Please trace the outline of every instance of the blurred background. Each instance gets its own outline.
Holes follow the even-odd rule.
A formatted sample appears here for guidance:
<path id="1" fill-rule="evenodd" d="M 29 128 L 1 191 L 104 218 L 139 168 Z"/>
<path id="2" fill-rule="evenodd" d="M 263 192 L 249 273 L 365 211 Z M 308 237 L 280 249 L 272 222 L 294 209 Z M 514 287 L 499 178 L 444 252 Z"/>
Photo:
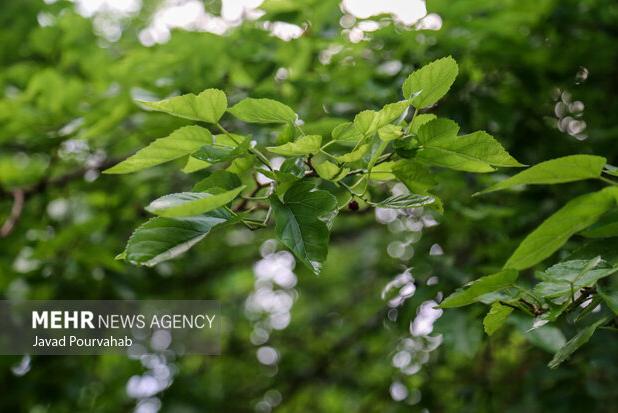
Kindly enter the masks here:
<path id="1" fill-rule="evenodd" d="M 133 100 L 194 92 L 213 87 L 225 90 L 233 104 L 246 96 L 280 99 L 298 112 L 309 131 L 321 132 L 365 109 L 374 109 L 401 98 L 399 88 L 412 69 L 449 54 L 459 62 L 461 72 L 451 92 L 433 111 L 458 121 L 464 133 L 483 128 L 497 137 L 519 161 L 528 164 L 573 153 L 595 153 L 616 164 L 618 148 L 618 4 L 613 0 L 504 0 L 499 2 L 431 0 L 236 0 L 3 0 L 0 19 L 0 299 L 218 299 L 224 307 L 223 355 L 216 357 L 184 356 L 161 352 L 138 358 L 118 356 L 0 356 L 0 412 L 259 412 L 618 412 L 618 344 L 613 336 L 601 332 L 557 371 L 546 368 L 552 353 L 574 334 L 571 326 L 545 327 L 526 334 L 530 319 L 512 317 L 511 324 L 488 339 L 482 329 L 483 306 L 443 312 L 433 308 L 437 300 L 469 280 L 498 269 L 526 233 L 565 201 L 597 184 L 572 184 L 471 198 L 471 194 L 501 178 L 500 174 L 476 176 L 442 172 L 436 192 L 446 203 L 443 217 L 419 209 L 407 213 L 381 209 L 363 214 L 346 214 L 337 220 L 326 265 L 320 277 L 313 276 L 278 245 L 271 230 L 253 232 L 236 226 L 207 239 L 181 258 L 149 269 L 114 261 L 134 227 L 148 218 L 142 207 L 162 194 L 187 190 L 201 175 L 178 172 L 178 165 L 165 165 L 125 177 L 100 175 L 100 171 L 187 122 L 166 115 L 142 111 Z M 263 143 L 274 138 L 267 129 L 244 130 Z"/>

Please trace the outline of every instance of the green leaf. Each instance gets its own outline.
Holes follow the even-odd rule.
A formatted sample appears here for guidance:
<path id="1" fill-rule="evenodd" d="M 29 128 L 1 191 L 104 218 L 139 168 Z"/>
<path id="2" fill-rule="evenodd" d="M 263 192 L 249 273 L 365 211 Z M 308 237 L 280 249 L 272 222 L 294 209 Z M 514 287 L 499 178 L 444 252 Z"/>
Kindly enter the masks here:
<path id="1" fill-rule="evenodd" d="M 403 85 L 403 94 L 406 99 L 410 99 L 411 104 L 416 108 L 421 109 L 433 105 L 446 94 L 457 77 L 458 71 L 458 67 L 456 61 L 449 56 L 432 62 L 413 72 L 406 80 Z"/>
<path id="2" fill-rule="evenodd" d="M 387 125 L 401 116 L 408 107 L 408 103 L 404 101 L 386 105 L 379 111 L 367 110 L 359 113 L 356 116 L 353 124 L 357 131 L 366 136 L 372 136 L 381 128 Z"/>
<path id="3" fill-rule="evenodd" d="M 579 196 L 569 202 L 546 220 L 524 239 L 503 267 L 521 270 L 532 266 L 553 254 L 558 249 L 574 234 L 592 225 L 607 211 L 615 205 L 616 202 L 610 187 L 600 191 Z"/>
<path id="4" fill-rule="evenodd" d="M 166 217 L 175 217 L 194 216 L 208 212 L 221 207 L 227 204 L 236 198 L 246 186 L 242 186 L 235 189 L 215 194 L 200 192 L 186 192 L 166 195 L 157 199 L 149 204 L 146 210 L 159 216 Z"/>
<path id="5" fill-rule="evenodd" d="M 523 333 L 527 340 L 534 345 L 551 353 L 559 350 L 567 342 L 561 330 L 556 327 L 548 325 L 545 325 L 538 328 L 526 331 Z"/>
<path id="6" fill-rule="evenodd" d="M 510 307 L 503 305 L 499 302 L 495 302 L 491 305 L 490 310 L 483 320 L 484 329 L 487 335 L 491 336 L 494 332 L 498 330 L 506 321 L 508 317 L 514 309 Z"/>
<path id="7" fill-rule="evenodd" d="M 378 112 L 371 110 L 366 110 L 357 114 L 354 119 L 354 125 L 355 129 L 365 136 L 370 136 L 377 132 L 379 119 Z"/>
<path id="8" fill-rule="evenodd" d="M 182 254 L 203 239 L 215 226 L 226 223 L 232 216 L 224 211 L 217 210 L 205 215 L 195 217 L 176 219 L 158 217 L 151 219 L 136 229 L 128 241 L 123 258 L 132 263 L 148 266 L 152 266 Z"/>
<path id="9" fill-rule="evenodd" d="M 430 170 L 420 163 L 410 160 L 399 161 L 393 169 L 395 176 L 411 191 L 415 193 L 426 194 L 428 189 L 436 185 L 436 182 Z"/>
<path id="10" fill-rule="evenodd" d="M 385 162 L 375 165 L 371 171 L 371 176 L 370 176 L 372 180 L 382 181 L 386 181 L 393 180 L 396 178 L 393 172 L 393 168 L 399 163 L 396 161 L 388 161 L 390 162 Z"/>
<path id="11" fill-rule="evenodd" d="M 486 189 L 479 194 L 500 190 L 519 185 L 529 185 L 552 184 L 563 183 L 587 179 L 591 179 L 599 177 L 606 162 L 605 158 L 599 156 L 585 155 L 571 155 L 539 163 L 517 174 Z"/>
<path id="12" fill-rule="evenodd" d="M 612 176 L 618 177 L 618 167 L 608 164 L 604 166 L 604 172 Z"/>
<path id="13" fill-rule="evenodd" d="M 318 174 L 321 178 L 335 182 L 337 182 L 346 177 L 350 170 L 349 168 L 341 168 L 333 163 L 325 159 L 318 160 L 315 158 L 313 158 L 312 163 L 314 168 Z"/>
<path id="14" fill-rule="evenodd" d="M 576 292 L 585 287 L 591 287 L 600 279 L 611 275 L 618 272 L 618 267 L 611 267 L 599 257 L 588 260 L 573 260 L 559 263 L 538 274 L 538 278 L 544 280 L 535 286 L 534 292 L 545 298 L 557 298 L 563 296 L 567 299 L 572 292 Z"/>
<path id="15" fill-rule="evenodd" d="M 225 190 L 231 190 L 241 186 L 241 182 L 239 177 L 235 174 L 227 171 L 219 170 L 214 172 L 194 185 L 192 189 L 193 192 L 203 192 L 213 188 L 219 188 Z"/>
<path id="16" fill-rule="evenodd" d="M 616 315 L 618 315 L 618 291 L 616 290 L 611 291 L 607 291 L 599 285 L 597 285 L 597 292 L 602 299 L 612 312 Z"/>
<path id="17" fill-rule="evenodd" d="M 618 211 L 614 210 L 607 213 L 600 218 L 599 221 L 581 233 L 584 236 L 590 238 L 605 238 L 614 237 L 618 236 Z"/>
<path id="18" fill-rule="evenodd" d="M 140 102 L 145 106 L 152 109 L 168 113 L 175 116 L 187 119 L 206 122 L 216 124 L 225 112 L 227 108 L 227 98 L 223 91 L 216 89 L 207 89 L 198 95 L 190 94 L 170 98 L 156 102 Z"/>
<path id="19" fill-rule="evenodd" d="M 182 170 L 182 172 L 187 173 L 191 173 L 199 171 L 207 168 L 211 166 L 212 165 L 208 162 L 200 160 L 191 156 L 189 156 L 185 165 Z"/>
<path id="20" fill-rule="evenodd" d="M 103 172 L 107 174 L 122 174 L 134 172 L 174 160 L 187 155 L 195 151 L 204 145 L 212 142 L 212 135 L 207 129 L 197 126 L 187 126 L 178 129 L 165 138 L 161 138 L 156 140 L 130 157 Z"/>
<path id="21" fill-rule="evenodd" d="M 415 208 L 434 205 L 436 204 L 436 199 L 432 196 L 421 195 L 415 194 L 407 194 L 403 195 L 398 195 L 392 196 L 384 200 L 374 204 L 373 205 L 377 207 L 385 208 L 398 209 Z"/>
<path id="22" fill-rule="evenodd" d="M 275 100 L 269 99 L 263 99 L 245 98 L 228 110 L 231 113 L 237 118 L 245 122 L 254 123 L 294 123 L 297 117 L 296 113 L 288 106 Z"/>
<path id="23" fill-rule="evenodd" d="M 435 119 L 425 124 L 419 128 L 418 139 L 422 146 L 417 155 L 417 159 L 434 165 L 457 170 L 482 173 L 495 171 L 493 166 L 506 167 L 515 167 L 524 166 L 516 160 L 491 136 L 482 130 L 463 136 L 456 136 L 458 128 L 457 124 L 449 120 L 443 119 Z"/>
<path id="24" fill-rule="evenodd" d="M 334 128 L 331 133 L 332 139 L 338 141 L 343 142 L 356 143 L 363 138 L 363 134 L 358 130 L 352 122 L 347 122 L 339 125 Z"/>
<path id="25" fill-rule="evenodd" d="M 513 285 L 518 276 L 518 271 L 507 269 L 494 274 L 482 277 L 469 283 L 463 288 L 456 291 L 442 301 L 440 308 L 449 308 L 465 306 L 474 303 L 482 296 L 486 294 L 504 289 Z"/>
<path id="26" fill-rule="evenodd" d="M 378 135 L 381 140 L 387 142 L 392 140 L 399 139 L 403 135 L 403 131 L 401 127 L 389 124 L 382 127 L 378 130 Z"/>
<path id="27" fill-rule="evenodd" d="M 408 109 L 409 105 L 408 101 L 399 101 L 401 102 L 392 103 L 385 105 L 381 110 L 377 112 L 377 124 L 378 128 L 382 127 L 400 118 L 404 113 Z"/>
<path id="28" fill-rule="evenodd" d="M 554 356 L 552 360 L 548 363 L 548 367 L 553 369 L 557 367 L 575 352 L 580 347 L 588 342 L 598 327 L 607 322 L 607 318 L 602 318 L 593 324 L 588 326 L 580 331 L 559 350 Z"/>
<path id="29" fill-rule="evenodd" d="M 436 144 L 442 141 L 456 138 L 460 128 L 458 124 L 450 119 L 440 118 L 436 118 L 426 122 L 420 126 L 417 132 L 419 142 L 423 145 L 427 145 L 432 143 Z"/>
<path id="30" fill-rule="evenodd" d="M 420 128 L 420 127 L 429 122 L 432 120 L 437 119 L 436 115 L 432 114 L 417 114 L 412 120 L 410 126 L 410 132 L 414 134 L 417 134 Z"/>
<path id="31" fill-rule="evenodd" d="M 214 164 L 216 163 L 229 161 L 248 154 L 250 143 L 249 139 L 239 136 L 238 138 L 243 140 L 238 144 L 230 142 L 230 144 L 235 146 L 229 146 L 218 141 L 212 144 L 203 145 L 200 149 L 193 153 L 192 156 L 200 160 Z"/>
<path id="32" fill-rule="evenodd" d="M 360 145 L 357 149 L 345 154 L 341 155 L 335 157 L 338 161 L 344 163 L 348 163 L 355 162 L 361 159 L 368 152 L 371 147 L 371 144 L 363 144 L 365 145 Z"/>
<path id="33" fill-rule="evenodd" d="M 296 141 L 273 147 L 267 147 L 268 150 L 273 153 L 285 156 L 303 156 L 318 153 L 320 150 L 322 137 L 318 135 L 310 135 L 299 137 Z"/>
<path id="34" fill-rule="evenodd" d="M 336 198 L 327 191 L 316 190 L 311 182 L 305 181 L 298 181 L 286 191 L 282 203 L 274 194 L 270 199 L 274 214 L 277 235 L 283 244 L 293 252 L 295 256 L 315 273 L 319 273 L 321 265 L 326 258 L 329 235 L 328 227 L 322 218 L 333 211 L 337 205 Z"/>
<path id="35" fill-rule="evenodd" d="M 533 323 L 531 319 L 527 317 L 525 318 L 516 313 L 513 317 L 510 317 L 508 321 L 512 324 L 516 326 L 517 330 L 533 345 L 553 354 L 559 350 L 566 342 L 566 340 L 560 329 L 550 325 L 543 325 L 533 329 Z"/>

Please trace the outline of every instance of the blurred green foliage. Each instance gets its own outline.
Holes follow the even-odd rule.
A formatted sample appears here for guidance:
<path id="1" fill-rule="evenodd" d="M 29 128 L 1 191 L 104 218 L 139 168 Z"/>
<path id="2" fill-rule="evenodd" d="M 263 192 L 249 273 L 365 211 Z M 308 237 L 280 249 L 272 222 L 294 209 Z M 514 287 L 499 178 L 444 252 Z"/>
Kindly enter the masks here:
<path id="1" fill-rule="evenodd" d="M 222 357 L 175 357 L 167 355 L 135 360 L 117 356 L 0 358 L 0 411 L 49 412 L 116 412 L 161 405 L 162 412 L 259 411 L 397 412 L 402 411 L 473 412 L 612 412 L 618 406 L 615 332 L 600 330 L 567 362 L 554 371 L 546 368 L 552 354 L 579 330 L 571 321 L 528 332 L 529 319 L 511 315 L 508 327 L 483 336 L 484 305 L 444 311 L 429 337 L 443 336 L 439 347 L 413 323 L 419 314 L 435 315 L 427 304 L 471 280 L 498 271 L 526 234 L 575 196 L 602 188 L 602 183 L 586 182 L 541 187 L 470 197 L 502 179 L 500 174 L 479 176 L 447 172 L 436 177 L 445 215 L 381 216 L 349 212 L 333 229 L 330 253 L 319 278 L 298 264 L 294 270 L 297 283 L 264 283 L 261 277 L 290 273 L 290 257 L 277 252 L 273 231 L 221 230 L 181 258 L 152 268 L 136 268 L 115 260 L 133 228 L 147 216 L 142 207 L 163 193 L 186 191 L 203 172 L 186 175 L 174 164 L 123 177 L 100 175 L 100 171 L 189 122 L 142 110 L 134 100 L 197 92 L 212 87 L 223 89 L 234 104 L 246 96 L 280 99 L 306 119 L 322 119 L 302 126 L 307 133 L 321 134 L 360 111 L 398 100 L 401 85 L 409 73 L 427 62 L 451 54 L 460 64 L 460 73 L 447 98 L 439 103 L 439 114 L 456 120 L 464 133 L 484 129 L 495 135 L 516 158 L 527 165 L 574 153 L 601 155 L 616 165 L 616 146 L 618 6 L 612 0 L 558 1 L 429 1 L 427 9 L 443 19 L 440 31 L 407 29 L 381 15 L 384 25 L 355 44 L 341 31 L 338 1 L 268 2 L 267 15 L 232 29 L 225 35 L 174 30 L 168 43 L 144 48 L 137 36 L 149 22 L 160 3 L 145 1 L 140 13 L 122 20 L 123 36 L 117 41 L 107 40 L 93 31 L 93 20 L 77 15 L 73 2 L 6 1 L 0 19 L 0 220 L 6 235 L 0 238 L 0 290 L 3 299 L 219 299 L 225 307 L 226 326 Z M 289 312 L 273 314 L 255 305 L 257 292 L 265 288 L 294 302 Z M 281 20 L 307 28 L 300 38 L 285 42 L 262 28 L 265 20 Z M 567 258 L 587 258 L 577 238 L 538 270 Z M 413 276 L 415 289 L 395 308 L 388 308 L 394 291 L 410 285 Z M 600 242 L 615 263 L 617 239 L 608 237 Z M 258 142 L 273 144 L 274 135 L 253 133 Z M 381 290 L 399 274 L 398 281 L 382 299 Z M 147 387 L 144 377 L 160 377 L 159 385 Z M 519 279 L 532 284 L 533 272 L 524 270 Z M 270 348 L 276 349 L 277 363 L 267 364 Z M 602 287 L 617 288 L 611 277 Z"/>

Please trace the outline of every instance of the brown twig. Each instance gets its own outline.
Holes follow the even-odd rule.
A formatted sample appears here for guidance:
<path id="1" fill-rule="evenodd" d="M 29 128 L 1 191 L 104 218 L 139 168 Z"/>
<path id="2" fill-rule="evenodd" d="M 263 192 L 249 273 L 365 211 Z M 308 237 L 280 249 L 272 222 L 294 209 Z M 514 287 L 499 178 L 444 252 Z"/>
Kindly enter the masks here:
<path id="1" fill-rule="evenodd" d="M 76 179 L 83 177 L 86 172 L 90 170 L 100 171 L 108 168 L 117 163 L 119 159 L 109 159 L 95 166 L 82 168 L 78 169 L 56 178 L 51 179 L 47 177 L 30 187 L 16 189 L 9 192 L 0 188 L 0 195 L 11 194 L 13 198 L 13 205 L 9 216 L 0 229 L 0 238 L 6 238 L 13 230 L 20 218 L 27 199 L 32 196 L 43 193 L 50 187 L 63 187 Z"/>
<path id="2" fill-rule="evenodd" d="M 5 238 L 11 233 L 15 226 L 21 216 L 23 209 L 25 201 L 25 195 L 24 190 L 20 189 L 16 189 L 11 192 L 13 197 L 13 205 L 9 216 L 4 223 L 0 229 L 0 238 Z"/>

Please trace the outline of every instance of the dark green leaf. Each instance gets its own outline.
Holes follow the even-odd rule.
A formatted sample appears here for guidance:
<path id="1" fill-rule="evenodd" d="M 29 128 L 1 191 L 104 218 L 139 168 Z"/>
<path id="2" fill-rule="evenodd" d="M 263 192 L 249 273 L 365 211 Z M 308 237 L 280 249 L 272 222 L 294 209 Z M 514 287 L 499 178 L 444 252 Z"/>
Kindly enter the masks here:
<path id="1" fill-rule="evenodd" d="M 239 145 L 229 146 L 218 143 L 204 145 L 197 151 L 192 154 L 192 156 L 200 160 L 212 163 L 226 162 L 248 154 L 250 143 L 249 139 L 242 137 L 238 137 L 242 139 Z"/>
<path id="2" fill-rule="evenodd" d="M 606 290 L 599 285 L 597 287 L 597 291 L 599 295 L 612 312 L 616 315 L 618 315 L 618 290 L 609 291 L 611 290 Z"/>
<path id="3" fill-rule="evenodd" d="M 548 363 L 548 367 L 553 369 L 557 367 L 569 357 L 580 347 L 589 341 L 596 329 L 605 323 L 608 320 L 604 317 L 593 324 L 586 327 L 580 331 L 559 350 L 554 356 L 552 360 Z"/>
<path id="4" fill-rule="evenodd" d="M 192 189 L 193 192 L 203 192 L 213 188 L 218 188 L 226 190 L 230 190 L 241 186 L 241 182 L 239 178 L 236 174 L 223 170 L 219 170 L 214 172 L 194 185 Z"/>
<path id="5" fill-rule="evenodd" d="M 163 218 L 159 217 L 151 219 L 136 229 L 129 239 L 124 256 L 126 260 L 132 263 L 149 266 L 153 266 L 159 263 L 173 258 L 185 252 L 201 240 L 216 226 L 226 222 L 232 217 L 227 212 L 218 210 L 205 215 L 179 219 Z"/>
<path id="6" fill-rule="evenodd" d="M 283 244 L 293 252 L 295 256 L 315 273 L 319 273 L 322 263 L 326 259 L 329 233 L 326 223 L 321 218 L 331 213 L 337 206 L 336 198 L 327 191 L 316 190 L 311 182 L 305 181 L 299 181 L 286 191 L 282 203 L 275 194 L 270 198 L 276 224 L 277 235 Z"/>
<path id="7" fill-rule="evenodd" d="M 600 279 L 617 272 L 618 268 L 609 266 L 606 262 L 602 261 L 599 256 L 590 260 L 575 260 L 558 263 L 537 276 L 544 281 L 537 284 L 534 289 L 535 293 L 547 298 L 556 298 L 562 296 L 568 297 L 572 292 L 576 292 L 583 288 L 593 286 Z"/>

